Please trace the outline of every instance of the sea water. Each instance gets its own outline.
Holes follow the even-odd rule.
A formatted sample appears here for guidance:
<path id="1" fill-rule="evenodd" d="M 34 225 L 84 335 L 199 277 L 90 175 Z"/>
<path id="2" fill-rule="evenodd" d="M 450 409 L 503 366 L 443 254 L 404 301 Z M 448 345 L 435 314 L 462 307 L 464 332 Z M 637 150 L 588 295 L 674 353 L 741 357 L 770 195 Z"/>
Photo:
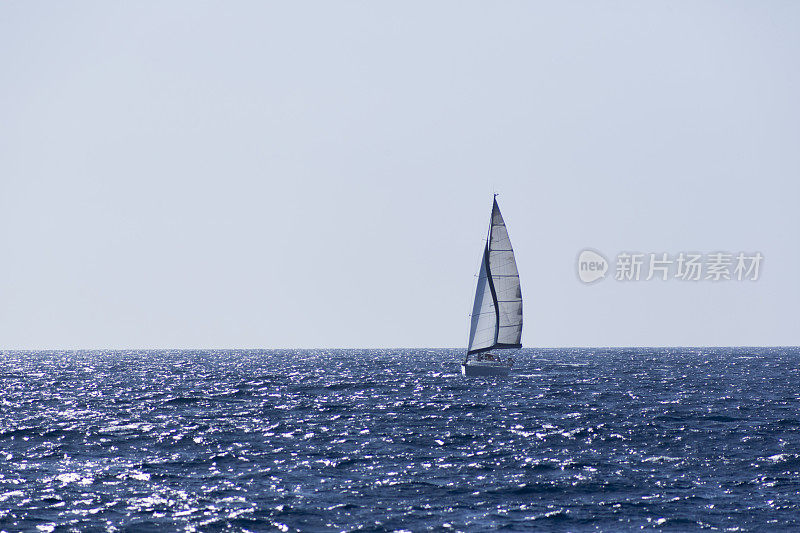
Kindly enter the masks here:
<path id="1" fill-rule="evenodd" d="M 595 531 L 662 530 L 797 531 L 800 527 L 800 355 L 798 348 L 524 349 L 510 378 L 463 378 L 459 372 L 460 351 L 425 349 L 374 350 L 2 352 L 0 360 L 0 531 L 195 530 L 366 531 L 421 530 Z"/>

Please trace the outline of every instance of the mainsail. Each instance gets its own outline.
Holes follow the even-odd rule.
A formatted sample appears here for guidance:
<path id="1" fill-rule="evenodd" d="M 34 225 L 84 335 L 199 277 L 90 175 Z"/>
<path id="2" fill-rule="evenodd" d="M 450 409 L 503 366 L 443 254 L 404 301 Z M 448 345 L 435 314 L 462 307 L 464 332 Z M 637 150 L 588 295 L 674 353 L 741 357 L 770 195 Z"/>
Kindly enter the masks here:
<path id="1" fill-rule="evenodd" d="M 495 198 L 493 205 L 488 237 L 482 258 L 471 319 L 468 355 L 496 349 L 511 348 L 521 348 L 522 318 L 522 300 L 519 276 L 512 248 L 506 227 Z"/>

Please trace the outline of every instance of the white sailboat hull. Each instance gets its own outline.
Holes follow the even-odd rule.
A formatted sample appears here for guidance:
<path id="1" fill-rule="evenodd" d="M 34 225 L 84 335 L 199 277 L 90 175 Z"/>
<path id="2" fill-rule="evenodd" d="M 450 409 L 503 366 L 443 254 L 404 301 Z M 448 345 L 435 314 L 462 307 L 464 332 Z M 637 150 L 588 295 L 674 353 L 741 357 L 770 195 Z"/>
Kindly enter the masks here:
<path id="1" fill-rule="evenodd" d="M 475 362 L 471 361 L 466 364 L 462 363 L 461 366 L 462 375 L 470 377 L 508 376 L 510 372 L 511 368 L 509 365 L 495 362 Z"/>

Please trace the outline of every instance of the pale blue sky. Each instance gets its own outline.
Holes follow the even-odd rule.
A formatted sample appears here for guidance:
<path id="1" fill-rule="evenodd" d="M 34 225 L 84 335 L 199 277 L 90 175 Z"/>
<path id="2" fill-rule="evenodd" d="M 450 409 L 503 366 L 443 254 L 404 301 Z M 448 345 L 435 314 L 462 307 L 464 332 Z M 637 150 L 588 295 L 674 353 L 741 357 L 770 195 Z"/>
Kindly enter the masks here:
<path id="1" fill-rule="evenodd" d="M 525 346 L 798 344 L 800 149 L 800 2 L 196 2 L 14 2 L 0 3 L 0 348 L 465 346 L 477 268 L 495 189 L 516 250 L 525 300 Z M 575 274 L 575 255 L 587 246 L 611 255 L 621 251 L 760 251 L 765 257 L 762 278 L 756 283 L 579 283 Z"/>

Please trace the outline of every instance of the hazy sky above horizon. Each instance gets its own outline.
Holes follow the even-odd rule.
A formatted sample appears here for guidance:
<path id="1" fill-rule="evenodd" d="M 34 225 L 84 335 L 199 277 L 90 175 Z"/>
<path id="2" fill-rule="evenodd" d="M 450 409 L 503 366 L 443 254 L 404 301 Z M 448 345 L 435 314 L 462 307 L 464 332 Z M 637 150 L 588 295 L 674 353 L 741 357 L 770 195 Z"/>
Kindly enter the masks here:
<path id="1" fill-rule="evenodd" d="M 0 348 L 209 347 L 461 347 L 466 344 L 475 280 L 494 190 L 508 225 L 523 283 L 526 346 L 735 345 L 800 345 L 798 250 L 800 179 L 800 2 L 199 2 L 12 2 L 0 5 Z M 619 252 L 761 252 L 765 258 L 758 282 L 603 281 L 585 286 L 576 278 L 576 255 L 587 246 L 613 257 Z"/>

